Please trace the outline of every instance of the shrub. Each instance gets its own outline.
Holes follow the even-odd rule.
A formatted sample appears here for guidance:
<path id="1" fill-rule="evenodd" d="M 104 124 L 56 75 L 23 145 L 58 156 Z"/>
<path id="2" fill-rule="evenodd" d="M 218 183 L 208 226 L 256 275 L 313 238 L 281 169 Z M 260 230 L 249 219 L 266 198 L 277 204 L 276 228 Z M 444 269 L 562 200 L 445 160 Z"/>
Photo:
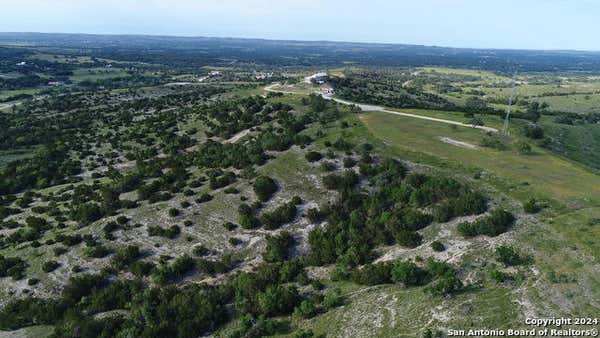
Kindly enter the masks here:
<path id="1" fill-rule="evenodd" d="M 506 232 L 515 219 L 511 213 L 501 209 L 496 209 L 489 214 L 491 215 L 472 223 L 467 222 L 459 224 L 457 227 L 458 232 L 465 237 L 473 237 L 479 235 L 485 235 L 493 237 L 505 232 Z"/>
<path id="2" fill-rule="evenodd" d="M 0 255 L 0 277 L 12 276 L 13 280 L 18 280 L 24 278 L 24 272 L 27 266 L 25 261 L 18 257 L 5 257 L 2 255 Z"/>
<path id="3" fill-rule="evenodd" d="M 195 200 L 195 202 L 199 204 L 207 202 L 212 200 L 213 198 L 213 196 L 207 193 L 203 193 L 200 197 Z"/>
<path id="4" fill-rule="evenodd" d="M 169 238 L 172 239 L 176 237 L 180 234 L 181 230 L 179 226 L 175 225 L 172 226 L 168 228 L 163 228 L 159 226 L 148 226 L 148 235 L 152 237 L 152 236 L 156 236 Z"/>
<path id="5" fill-rule="evenodd" d="M 271 230 L 277 229 L 282 225 L 286 223 L 292 222 L 296 216 L 297 212 L 297 208 L 294 202 L 292 201 L 280 206 L 274 210 L 270 212 L 266 212 L 262 214 L 260 218 L 260 222 L 264 225 L 266 229 Z"/>
<path id="6" fill-rule="evenodd" d="M 495 269 L 491 271 L 490 272 L 490 277 L 495 281 L 498 283 L 503 283 L 509 281 L 511 281 L 515 279 L 513 275 L 508 273 L 504 272 Z"/>
<path id="7" fill-rule="evenodd" d="M 205 256 L 209 254 L 210 252 L 210 250 L 204 246 L 202 245 L 198 245 L 193 248 L 193 254 L 196 256 Z"/>
<path id="8" fill-rule="evenodd" d="M 84 224 L 88 224 L 100 219 L 103 215 L 102 211 L 99 205 L 95 203 L 86 203 L 78 206 L 71 211 L 70 215 L 72 220 L 84 223 Z"/>
<path id="9" fill-rule="evenodd" d="M 392 266 L 388 263 L 380 263 L 376 264 L 366 264 L 360 269 L 354 269 L 351 274 L 351 280 L 357 284 L 366 285 L 373 285 L 389 283 L 391 282 L 391 270 Z"/>
<path id="10" fill-rule="evenodd" d="M 394 233 L 394 237 L 396 241 L 396 243 L 402 246 L 410 248 L 415 248 L 422 244 L 422 236 L 418 232 L 406 230 L 401 230 Z"/>
<path id="11" fill-rule="evenodd" d="M 490 148 L 498 150 L 507 150 L 508 148 L 506 144 L 501 140 L 499 136 L 490 134 L 486 134 L 482 139 L 480 143 L 481 146 Z"/>
<path id="12" fill-rule="evenodd" d="M 431 244 L 432 249 L 437 252 L 441 252 L 445 250 L 446 249 L 444 245 L 444 244 L 437 240 L 435 242 L 434 240 Z"/>
<path id="13" fill-rule="evenodd" d="M 527 202 L 523 204 L 524 211 L 527 213 L 534 214 L 540 211 L 542 209 L 541 208 L 538 204 L 536 199 L 532 198 L 527 201 Z"/>
<path id="14" fill-rule="evenodd" d="M 512 266 L 519 265 L 523 264 L 527 262 L 527 258 L 519 254 L 516 249 L 510 246 L 506 246 L 502 245 L 502 246 L 497 247 L 495 251 L 496 255 L 498 261 L 502 263 L 506 266 Z"/>
<path id="15" fill-rule="evenodd" d="M 221 257 L 220 260 L 211 260 L 201 259 L 197 261 L 197 267 L 199 271 L 212 275 L 224 273 L 229 271 L 236 266 L 237 262 L 231 254 L 226 254 Z"/>
<path id="16" fill-rule="evenodd" d="M 542 139 L 544 136 L 544 131 L 542 127 L 540 125 L 536 124 L 529 124 L 524 127 L 524 133 L 526 137 L 533 139 Z"/>
<path id="17" fill-rule="evenodd" d="M 82 236 L 78 234 L 70 235 L 69 235 L 60 234 L 56 235 L 56 241 L 70 247 L 78 244 L 82 242 L 83 240 Z"/>
<path id="18" fill-rule="evenodd" d="M 265 202 L 269 200 L 272 196 L 278 189 L 276 182 L 272 178 L 265 176 L 259 176 L 255 181 L 253 185 L 253 189 L 257 196 L 260 201 Z"/>
<path id="19" fill-rule="evenodd" d="M 349 157 L 345 157 L 343 160 L 343 166 L 346 168 L 351 168 L 355 166 L 356 165 L 356 161 L 353 158 Z"/>
<path id="20" fill-rule="evenodd" d="M 279 235 L 275 236 L 269 236 L 266 238 L 267 244 L 266 252 L 263 256 L 265 261 L 271 263 L 278 262 L 282 262 L 288 259 L 288 254 L 290 249 L 294 244 L 294 239 L 292 235 L 286 231 L 282 231 Z"/>
<path id="21" fill-rule="evenodd" d="M 227 222 L 223 225 L 228 231 L 232 231 L 236 229 L 237 227 L 237 225 L 231 222 Z"/>
<path id="22" fill-rule="evenodd" d="M 317 223 L 323 220 L 325 216 L 326 216 L 324 212 L 323 212 L 317 208 L 311 208 L 307 210 L 306 217 L 313 223 Z"/>
<path id="23" fill-rule="evenodd" d="M 353 149 L 354 145 L 350 143 L 341 137 L 337 139 L 332 145 L 333 148 L 339 151 L 349 151 Z"/>
<path id="24" fill-rule="evenodd" d="M 527 155 L 532 153 L 532 148 L 530 144 L 526 142 L 519 142 L 516 144 L 517 150 L 520 154 Z"/>
<path id="25" fill-rule="evenodd" d="M 152 277 L 153 281 L 158 284 L 165 284 L 171 281 L 176 280 L 182 278 L 184 274 L 190 271 L 195 268 L 195 263 L 194 259 L 184 254 L 183 256 L 176 258 L 171 265 L 162 264 L 153 272 Z"/>
<path id="26" fill-rule="evenodd" d="M 344 298 L 339 288 L 333 288 L 326 291 L 322 302 L 322 306 L 327 310 L 343 305 L 344 301 Z"/>
<path id="27" fill-rule="evenodd" d="M 141 255 L 140 251 L 138 246 L 134 245 L 129 245 L 124 248 L 118 249 L 114 256 L 112 258 L 112 262 L 111 264 L 113 268 L 117 270 L 121 270 L 125 268 L 131 264 L 138 259 Z"/>
<path id="28" fill-rule="evenodd" d="M 313 151 L 309 151 L 305 156 L 305 157 L 308 162 L 316 162 L 322 159 L 322 157 L 323 157 L 321 153 Z"/>
<path id="29" fill-rule="evenodd" d="M 274 316 L 290 314 L 301 299 L 296 289 L 292 287 L 285 287 L 278 285 L 267 287 L 264 292 L 259 292 L 257 296 L 258 310 L 259 313 L 269 317 Z"/>
<path id="30" fill-rule="evenodd" d="M 440 296 L 453 294 L 458 292 L 463 289 L 463 284 L 458 277 L 454 276 L 444 276 L 438 279 L 437 279 L 425 288 L 425 291 L 433 295 L 438 295 Z"/>
<path id="31" fill-rule="evenodd" d="M 325 172 L 331 172 L 335 170 L 336 170 L 337 167 L 336 167 L 335 163 L 329 161 L 325 161 L 321 163 L 321 170 Z"/>
<path id="32" fill-rule="evenodd" d="M 68 249 L 62 246 L 58 246 L 53 249 L 54 255 L 57 257 L 67 252 L 68 250 Z"/>
<path id="33" fill-rule="evenodd" d="M 323 177 L 323 183 L 325 187 L 329 190 L 344 190 L 349 189 L 355 186 L 359 181 L 359 177 L 355 172 L 350 170 L 346 170 L 343 175 L 332 174 L 326 175 L 328 176 Z"/>
<path id="34" fill-rule="evenodd" d="M 237 179 L 235 174 L 231 172 L 228 172 L 223 175 L 219 177 L 211 177 L 209 183 L 209 185 L 210 189 L 214 190 L 225 187 L 235 182 Z"/>
<path id="35" fill-rule="evenodd" d="M 238 194 L 240 192 L 237 188 L 233 187 L 230 187 L 226 188 L 222 191 L 226 194 Z"/>
<path id="36" fill-rule="evenodd" d="M 231 237 L 230 239 L 229 237 L 229 243 L 233 245 L 234 246 L 236 246 L 242 243 L 242 239 L 241 241 L 240 239 L 235 237 Z"/>
<path id="37" fill-rule="evenodd" d="M 239 223 L 242 228 L 247 229 L 252 229 L 256 228 L 260 226 L 260 222 L 254 214 L 254 210 L 246 203 L 242 203 L 238 208 L 239 218 Z"/>
<path id="38" fill-rule="evenodd" d="M 295 316 L 306 318 L 310 318 L 314 317 L 317 313 L 317 308 L 314 303 L 310 300 L 303 300 L 298 307 L 295 308 L 294 313 Z"/>
<path id="39" fill-rule="evenodd" d="M 141 277 L 148 276 L 154 268 L 155 264 L 151 262 L 143 261 L 138 260 L 129 265 L 129 271 L 130 271 L 137 277 Z"/>
<path id="40" fill-rule="evenodd" d="M 47 273 L 51 272 L 58 268 L 60 265 L 58 262 L 54 261 L 47 261 L 43 263 L 42 267 L 42 271 L 43 271 Z"/>
<path id="41" fill-rule="evenodd" d="M 180 213 L 180 211 L 178 209 L 174 208 L 170 208 L 168 211 L 169 216 L 174 217 L 178 216 Z"/>

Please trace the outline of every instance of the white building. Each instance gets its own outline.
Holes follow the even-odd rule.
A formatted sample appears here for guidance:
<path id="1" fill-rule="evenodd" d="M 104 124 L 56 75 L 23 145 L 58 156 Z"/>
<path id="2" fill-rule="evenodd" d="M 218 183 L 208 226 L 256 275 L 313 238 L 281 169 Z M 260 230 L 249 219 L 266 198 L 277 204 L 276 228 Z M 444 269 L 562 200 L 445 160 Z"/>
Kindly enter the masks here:
<path id="1" fill-rule="evenodd" d="M 315 74 L 314 74 L 306 78 L 305 77 L 306 82 L 312 83 L 313 82 L 319 83 L 320 84 L 324 83 L 328 76 L 329 75 L 325 72 L 320 72 Z"/>

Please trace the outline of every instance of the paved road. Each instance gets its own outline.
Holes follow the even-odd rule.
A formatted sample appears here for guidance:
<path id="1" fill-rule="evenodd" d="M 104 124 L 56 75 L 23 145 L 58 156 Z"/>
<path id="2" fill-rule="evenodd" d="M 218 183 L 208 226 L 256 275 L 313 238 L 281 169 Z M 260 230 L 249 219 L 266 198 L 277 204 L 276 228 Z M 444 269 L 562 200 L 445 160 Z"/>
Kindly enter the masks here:
<path id="1" fill-rule="evenodd" d="M 323 95 L 324 99 L 332 100 L 342 104 L 358 106 L 361 110 L 366 111 L 379 111 L 395 115 L 420 119 L 438 122 L 460 126 L 479 129 L 484 131 L 489 132 L 497 133 L 499 131 L 496 128 L 481 126 L 474 125 L 455 121 L 431 117 L 415 114 L 401 112 L 389 110 L 383 107 L 379 106 L 365 104 L 355 103 L 345 100 L 334 98 L 329 96 Z"/>
<path id="2" fill-rule="evenodd" d="M 21 102 L 13 102 L 15 103 L 10 103 L 0 104 L 0 110 L 2 110 L 10 108 L 17 105 L 21 104 Z"/>
<path id="3" fill-rule="evenodd" d="M 474 125 L 455 121 L 431 117 L 421 115 L 389 110 L 385 108 L 380 106 L 356 103 L 349 101 L 332 97 L 328 95 L 321 94 L 323 98 L 328 100 L 332 100 L 339 103 L 347 105 L 353 105 L 358 106 L 361 110 L 366 111 L 379 111 L 395 115 L 420 119 L 460 126 L 464 127 L 473 128 L 489 132 L 497 133 L 498 131 L 496 128 L 481 126 Z M 290 94 L 299 94 L 293 92 L 285 91 L 281 91 L 273 88 L 280 83 L 275 83 L 265 87 L 264 90 L 272 92 L 278 92 Z"/>

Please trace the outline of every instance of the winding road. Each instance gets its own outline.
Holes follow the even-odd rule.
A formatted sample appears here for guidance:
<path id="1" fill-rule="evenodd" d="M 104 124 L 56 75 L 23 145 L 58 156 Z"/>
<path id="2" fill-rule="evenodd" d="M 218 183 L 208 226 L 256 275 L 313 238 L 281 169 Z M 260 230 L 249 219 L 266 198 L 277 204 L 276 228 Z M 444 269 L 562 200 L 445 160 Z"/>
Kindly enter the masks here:
<path id="1" fill-rule="evenodd" d="M 390 114 L 426 120 L 443 123 L 465 127 L 479 129 L 488 132 L 496 133 L 499 131 L 495 128 L 475 125 L 449 120 L 437 118 L 415 114 L 389 110 L 383 107 L 374 105 L 356 103 L 349 101 L 332 97 L 332 96 L 321 94 L 324 99 L 330 100 L 347 105 L 354 105 L 365 111 L 378 111 Z M 272 92 L 277 92 L 291 94 L 299 94 L 292 92 L 274 89 L 279 83 L 275 83 L 264 87 L 264 90 Z"/>

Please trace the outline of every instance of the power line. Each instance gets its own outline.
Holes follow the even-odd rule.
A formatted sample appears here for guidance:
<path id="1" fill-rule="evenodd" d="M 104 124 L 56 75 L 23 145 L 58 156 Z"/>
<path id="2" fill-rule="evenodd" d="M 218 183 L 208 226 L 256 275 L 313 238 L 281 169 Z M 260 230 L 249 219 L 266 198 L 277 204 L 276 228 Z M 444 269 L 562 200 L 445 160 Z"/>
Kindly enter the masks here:
<path id="1" fill-rule="evenodd" d="M 516 69 L 512 79 L 512 85 L 511 94 L 509 99 L 509 103 L 506 116 L 505 119 L 503 129 L 503 134 L 508 135 L 510 114 L 511 114 L 512 109 L 512 105 L 515 97 L 516 91 L 516 80 L 517 72 Z"/>

